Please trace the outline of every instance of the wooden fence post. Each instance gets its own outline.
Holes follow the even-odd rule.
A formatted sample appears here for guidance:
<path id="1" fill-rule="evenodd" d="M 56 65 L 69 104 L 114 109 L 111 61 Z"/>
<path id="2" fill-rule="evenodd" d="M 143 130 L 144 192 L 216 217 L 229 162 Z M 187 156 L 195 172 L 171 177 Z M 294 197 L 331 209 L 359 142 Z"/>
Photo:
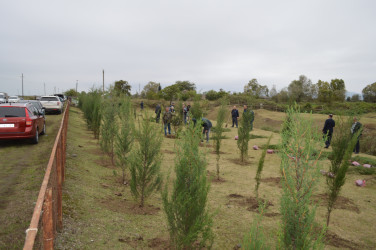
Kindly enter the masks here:
<path id="1" fill-rule="evenodd" d="M 53 249 L 54 239 L 53 220 L 52 193 L 52 188 L 48 188 L 46 192 L 45 199 L 43 205 L 43 215 L 42 219 L 43 223 L 43 243 L 44 249 L 48 250 Z"/>
<path id="2" fill-rule="evenodd" d="M 57 145 L 56 156 L 56 162 L 57 180 L 57 226 L 58 230 L 62 229 L 62 143 L 61 136 L 60 138 Z"/>

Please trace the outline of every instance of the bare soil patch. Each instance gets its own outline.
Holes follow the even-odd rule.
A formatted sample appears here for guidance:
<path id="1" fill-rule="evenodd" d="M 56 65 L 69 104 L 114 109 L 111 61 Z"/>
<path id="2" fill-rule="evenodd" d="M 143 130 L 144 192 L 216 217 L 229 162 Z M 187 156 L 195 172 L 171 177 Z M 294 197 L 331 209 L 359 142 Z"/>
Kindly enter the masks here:
<path id="1" fill-rule="evenodd" d="M 230 194 L 228 197 L 230 198 L 229 203 L 235 204 L 240 206 L 247 207 L 247 210 L 250 211 L 254 212 L 258 212 L 259 206 L 259 202 L 260 200 L 263 204 L 264 203 L 266 202 L 265 200 L 261 198 L 257 199 L 254 197 L 245 197 L 241 195 L 237 194 Z M 267 201 L 266 205 L 265 209 L 274 205 L 269 201 Z M 270 213 L 271 216 L 275 216 L 274 213 Z"/>
<path id="2" fill-rule="evenodd" d="M 201 142 L 199 145 L 200 147 L 213 148 L 213 145 L 210 144 L 205 142 L 206 143 Z"/>
<path id="3" fill-rule="evenodd" d="M 334 246 L 338 248 L 343 249 L 344 248 L 353 250 L 362 249 L 363 247 L 357 243 L 353 242 L 353 241 L 342 238 L 334 233 L 329 231 L 328 231 L 325 238 L 325 243 L 328 245 Z"/>
<path id="4" fill-rule="evenodd" d="M 169 240 L 160 238 L 156 237 L 158 238 L 155 238 L 148 240 L 148 247 L 152 248 L 153 249 L 171 249 L 170 243 Z"/>
<path id="5" fill-rule="evenodd" d="M 218 152 L 221 154 L 228 154 L 226 152 L 220 151 Z M 216 154 L 216 151 L 212 151 L 209 153 L 213 154 Z"/>
<path id="6" fill-rule="evenodd" d="M 282 188 L 281 181 L 281 177 L 267 177 L 269 178 L 265 178 L 261 179 L 261 182 L 268 184 L 272 186 L 276 186 L 280 188 Z"/>
<path id="7" fill-rule="evenodd" d="M 143 236 L 137 235 L 133 236 L 127 236 L 123 238 L 120 238 L 118 239 L 120 243 L 121 242 L 126 243 L 134 248 L 136 248 L 138 244 L 138 242 L 143 241 Z"/>
<path id="8" fill-rule="evenodd" d="M 175 152 L 167 149 L 161 151 L 164 153 L 171 154 L 175 154 Z"/>
<path id="9" fill-rule="evenodd" d="M 355 212 L 359 214 L 360 213 L 360 209 L 359 208 L 351 199 L 341 196 L 339 196 L 334 206 L 335 209 L 343 209 Z M 326 206 L 328 201 L 328 195 L 326 194 L 319 194 L 313 196 L 314 200 L 320 204 L 318 205 L 325 206 Z"/>
<path id="10" fill-rule="evenodd" d="M 161 209 L 150 204 L 145 204 L 144 207 L 140 207 L 135 201 L 129 201 L 123 198 L 122 197 L 121 193 L 120 193 L 113 194 L 119 197 L 110 197 L 100 200 L 101 205 L 111 211 L 128 214 L 147 215 L 152 215 L 157 214 L 160 210 Z"/>

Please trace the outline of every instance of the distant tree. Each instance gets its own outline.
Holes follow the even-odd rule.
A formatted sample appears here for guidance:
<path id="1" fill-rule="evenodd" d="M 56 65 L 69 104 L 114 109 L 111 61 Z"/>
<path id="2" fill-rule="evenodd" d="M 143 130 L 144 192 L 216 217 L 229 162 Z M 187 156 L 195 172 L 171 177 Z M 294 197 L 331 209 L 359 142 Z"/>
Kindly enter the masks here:
<path id="1" fill-rule="evenodd" d="M 224 97 L 228 95 L 229 94 L 222 89 L 221 88 L 219 92 L 218 92 L 214 90 L 210 90 L 210 91 L 203 93 L 205 94 L 205 98 L 208 100 L 217 100 Z"/>
<path id="2" fill-rule="evenodd" d="M 330 88 L 333 94 L 333 98 L 335 101 L 339 101 L 342 102 L 345 100 L 345 96 L 346 92 L 344 80 L 340 79 L 332 79 L 330 83 Z"/>
<path id="3" fill-rule="evenodd" d="M 269 90 L 267 86 L 265 85 L 260 85 L 257 80 L 257 79 L 253 78 L 255 79 L 250 80 L 246 86 L 244 88 L 244 93 L 250 94 L 255 97 L 257 98 L 262 97 L 267 97 L 269 93 Z"/>
<path id="4" fill-rule="evenodd" d="M 189 81 L 177 81 L 176 80 L 175 85 L 178 87 L 179 91 L 183 91 L 185 90 L 187 91 L 196 90 L 196 88 L 195 83 L 193 83 Z"/>
<path id="5" fill-rule="evenodd" d="M 376 103 L 376 82 L 373 82 L 375 83 L 366 86 L 362 91 L 364 101 L 369 102 Z"/>
<path id="6" fill-rule="evenodd" d="M 285 88 L 284 88 L 272 99 L 274 99 L 279 103 L 287 102 L 289 98 L 288 94 L 288 90 Z"/>
<path id="7" fill-rule="evenodd" d="M 74 90 L 76 89 L 71 88 L 73 89 L 70 89 L 64 92 L 65 97 L 66 96 L 76 97 L 80 94 Z"/>
<path id="8" fill-rule="evenodd" d="M 359 94 L 355 94 L 351 97 L 351 101 L 354 102 L 359 102 L 360 100 L 360 95 Z"/>
<path id="9" fill-rule="evenodd" d="M 276 87 L 277 86 L 273 85 L 271 90 L 269 92 L 269 96 L 272 98 L 278 94 L 277 89 L 276 91 Z"/>
<path id="10" fill-rule="evenodd" d="M 158 83 L 150 81 L 149 83 L 144 86 L 142 93 L 141 91 L 141 96 L 145 98 L 153 100 L 158 99 L 158 93 L 160 85 L 160 83 Z"/>
<path id="11" fill-rule="evenodd" d="M 179 95 L 180 91 L 178 86 L 174 84 L 166 87 L 160 91 L 160 93 L 161 97 L 167 101 L 169 101 L 171 102 Z"/>
<path id="12" fill-rule="evenodd" d="M 329 82 L 324 81 L 320 80 L 317 82 L 318 94 L 318 99 L 321 103 L 322 102 L 328 103 L 332 101 L 332 93 Z"/>
<path id="13" fill-rule="evenodd" d="M 131 94 L 131 87 L 128 82 L 123 80 L 118 80 L 120 81 L 115 81 L 115 86 L 114 88 L 115 92 L 118 96 L 122 94 L 124 94 L 130 96 Z"/>
<path id="14" fill-rule="evenodd" d="M 311 80 L 306 77 L 305 75 L 300 75 L 298 80 L 293 80 L 288 87 L 289 98 L 297 102 L 300 102 L 306 100 L 310 100 L 312 99 L 311 92 L 312 88 L 312 84 Z"/>

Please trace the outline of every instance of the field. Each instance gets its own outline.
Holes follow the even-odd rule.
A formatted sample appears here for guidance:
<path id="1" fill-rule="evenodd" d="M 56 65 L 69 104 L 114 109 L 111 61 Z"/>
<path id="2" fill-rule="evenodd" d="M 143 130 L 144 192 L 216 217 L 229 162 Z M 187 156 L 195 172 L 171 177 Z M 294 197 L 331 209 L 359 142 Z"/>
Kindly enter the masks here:
<path id="1" fill-rule="evenodd" d="M 47 134 L 40 137 L 40 141 L 36 146 L 26 141 L 0 141 L 0 148 L 0 209 L 0 249 L 21 249 L 24 243 L 25 235 L 25 231 L 29 226 L 34 207 L 43 178 L 49 157 L 58 129 L 60 125 L 61 115 L 48 115 L 46 118 L 46 124 Z"/>
<path id="2" fill-rule="evenodd" d="M 58 235 L 55 246 L 59 249 L 79 249 L 83 248 L 98 249 L 161 249 L 168 248 L 169 236 L 160 194 L 158 192 L 147 200 L 145 208 L 140 208 L 132 198 L 128 183 L 121 183 L 120 169 L 112 166 L 109 158 L 101 152 L 98 143 L 94 138 L 92 132 L 88 131 L 81 110 L 72 107 L 68 135 L 66 178 L 63 194 L 64 228 Z M 221 181 L 214 180 L 216 161 L 213 152 L 212 142 L 201 147 L 208 161 L 207 176 L 212 180 L 209 196 L 209 210 L 215 214 L 213 229 L 215 236 L 213 249 L 231 249 L 239 247 L 245 234 L 249 229 L 256 212 L 254 198 L 255 174 L 261 151 L 250 150 L 246 164 L 241 164 L 234 136 L 238 131 L 229 124 L 229 132 L 225 133 L 226 138 L 223 142 L 220 164 L 221 168 Z M 361 175 L 352 170 L 341 192 L 337 207 L 332 214 L 328 235 L 326 239 L 326 249 L 370 249 L 376 245 L 374 234 L 376 219 L 376 180 L 374 175 Z M 259 191 L 261 197 L 267 200 L 272 204 L 268 209 L 263 221 L 269 243 L 274 244 L 280 219 L 279 210 L 279 203 L 281 192 L 279 169 L 280 159 L 277 153 L 266 156 L 262 181 Z M 278 144 L 280 139 L 278 132 L 285 114 L 263 110 L 256 110 L 255 129 L 251 132 L 256 138 L 251 140 L 250 146 L 255 145 L 261 146 L 265 144 L 269 135 L 273 132 L 272 145 Z M 162 171 L 164 175 L 172 178 L 177 140 L 172 138 L 164 138 L 162 148 L 163 158 Z M 325 203 L 325 180 L 323 176 L 313 197 L 318 203 L 316 219 L 320 224 L 324 225 L 326 212 Z M 363 124 L 375 124 L 374 114 L 369 114 L 362 117 Z M 326 115 L 313 115 L 316 124 L 322 128 Z M 355 179 L 367 179 L 367 187 L 359 188 L 354 185 Z M 207 117 L 215 122 L 216 110 L 211 110 Z M 325 170 L 328 166 L 328 160 L 323 160 L 320 167 Z M 359 155 L 375 160 L 376 158 L 362 153 Z M 161 123 L 158 128 L 162 131 Z"/>

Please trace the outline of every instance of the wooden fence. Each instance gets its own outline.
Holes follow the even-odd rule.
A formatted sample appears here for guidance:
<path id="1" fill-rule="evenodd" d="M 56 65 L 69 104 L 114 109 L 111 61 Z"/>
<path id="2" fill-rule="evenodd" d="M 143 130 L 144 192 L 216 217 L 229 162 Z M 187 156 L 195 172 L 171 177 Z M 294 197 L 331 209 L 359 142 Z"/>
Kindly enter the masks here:
<path id="1" fill-rule="evenodd" d="M 66 157 L 66 142 L 70 104 L 68 100 L 67 103 L 60 126 L 50 157 L 42 184 L 40 190 L 29 227 L 26 231 L 26 237 L 24 247 L 23 249 L 31 249 L 36 248 L 53 249 L 56 231 L 62 229 L 63 224 L 62 215 L 62 185 L 64 181 L 64 177 Z"/>

